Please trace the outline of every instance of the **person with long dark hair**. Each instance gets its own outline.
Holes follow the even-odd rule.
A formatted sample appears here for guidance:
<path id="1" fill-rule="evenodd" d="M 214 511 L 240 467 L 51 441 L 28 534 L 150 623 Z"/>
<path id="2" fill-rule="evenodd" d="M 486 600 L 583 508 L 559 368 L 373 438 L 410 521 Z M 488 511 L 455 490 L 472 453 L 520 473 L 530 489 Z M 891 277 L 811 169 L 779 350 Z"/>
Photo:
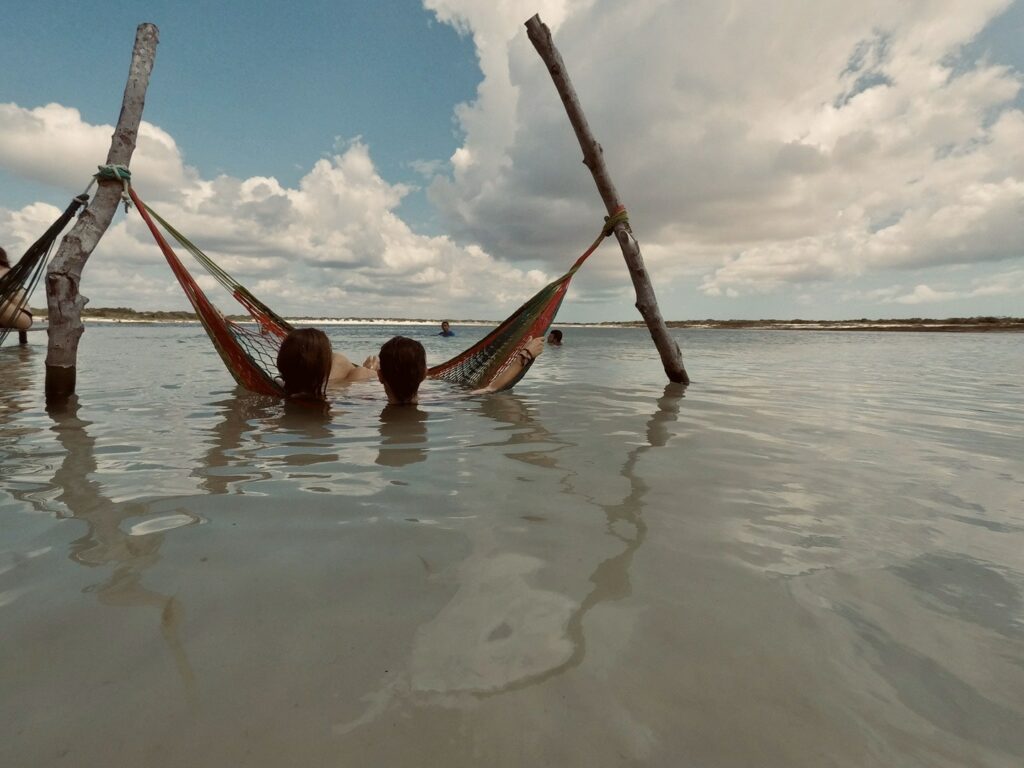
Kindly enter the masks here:
<path id="1" fill-rule="evenodd" d="M 324 401 L 329 384 L 366 380 L 377 377 L 383 385 L 389 402 L 397 406 L 418 403 L 418 390 L 427 373 L 425 350 L 420 342 L 406 337 L 396 336 L 382 346 L 379 357 L 370 356 L 362 366 L 354 365 L 339 353 L 333 351 L 326 333 L 317 329 L 307 328 L 293 330 L 284 340 L 277 356 L 277 364 L 287 397 Z M 544 351 L 544 338 L 531 338 L 509 364 L 488 386 L 472 393 L 477 394 L 499 391 L 513 381 L 529 363 Z"/>
<path id="2" fill-rule="evenodd" d="M 366 380 L 376 378 L 377 358 L 370 356 L 361 366 L 354 364 L 344 355 L 333 351 L 329 339 L 323 331 L 313 328 L 302 328 L 292 331 L 284 340 L 277 354 L 277 364 L 287 396 L 302 399 L 325 400 L 328 385 Z"/>

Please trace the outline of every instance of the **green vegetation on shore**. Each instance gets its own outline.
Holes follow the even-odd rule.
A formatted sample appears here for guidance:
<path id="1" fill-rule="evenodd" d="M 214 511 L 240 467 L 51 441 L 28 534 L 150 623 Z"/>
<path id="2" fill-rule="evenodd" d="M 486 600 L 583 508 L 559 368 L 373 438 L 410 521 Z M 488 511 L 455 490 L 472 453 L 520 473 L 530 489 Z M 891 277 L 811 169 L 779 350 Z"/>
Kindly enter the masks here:
<path id="1" fill-rule="evenodd" d="M 747 329 L 784 330 L 868 330 L 891 331 L 952 331 L 971 332 L 1000 331 L 1024 331 L 1024 318 L 981 316 L 977 317 L 934 319 L 927 318 L 857 319 L 839 321 L 794 319 L 724 320 L 707 319 L 699 320 L 666 321 L 670 328 Z M 189 311 L 141 311 L 123 307 L 84 308 L 81 317 L 124 322 L 170 322 L 197 321 L 196 313 Z M 322 318 L 338 321 L 364 322 L 371 320 L 433 324 L 439 320 L 422 318 L 369 318 L 347 317 L 343 318 Z M 563 322 L 561 326 L 644 327 L 643 320 L 594 323 L 581 323 Z M 463 319 L 451 319 L 452 324 L 485 323 L 490 321 Z M 48 311 L 44 307 L 31 310 L 38 319 L 45 319 Z M 229 315 L 229 320 L 248 321 L 248 315 Z"/>

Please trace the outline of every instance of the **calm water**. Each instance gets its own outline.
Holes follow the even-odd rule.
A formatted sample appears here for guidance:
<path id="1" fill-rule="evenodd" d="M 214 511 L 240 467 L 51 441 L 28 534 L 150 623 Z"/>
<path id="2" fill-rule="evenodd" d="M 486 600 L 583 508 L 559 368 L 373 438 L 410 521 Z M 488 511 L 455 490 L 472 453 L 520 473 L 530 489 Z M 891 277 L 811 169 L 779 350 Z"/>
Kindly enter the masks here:
<path id="1" fill-rule="evenodd" d="M 340 390 L 329 418 L 237 391 L 198 326 L 93 326 L 82 341 L 78 407 L 49 415 L 42 405 L 43 333 L 29 349 L 0 351 L 0 766 L 780 766 L 1019 766 L 1024 764 L 1024 335 L 690 331 L 678 334 L 694 382 L 688 390 L 667 386 L 645 331 L 569 329 L 563 349 L 549 349 L 514 393 L 470 398 L 431 384 L 420 407 L 385 411 L 375 383 Z M 394 332 L 425 336 L 434 329 L 334 328 L 335 345 L 361 360 Z M 432 363 L 467 345 L 480 331 L 463 328 L 456 339 L 425 338 Z"/>

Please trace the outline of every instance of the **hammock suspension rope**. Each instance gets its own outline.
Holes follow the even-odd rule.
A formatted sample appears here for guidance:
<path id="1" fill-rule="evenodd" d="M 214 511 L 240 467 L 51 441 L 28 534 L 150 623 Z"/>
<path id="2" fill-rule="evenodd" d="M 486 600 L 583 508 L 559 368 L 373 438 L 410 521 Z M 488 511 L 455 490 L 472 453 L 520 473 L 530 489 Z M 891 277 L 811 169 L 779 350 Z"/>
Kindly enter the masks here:
<path id="1" fill-rule="evenodd" d="M 453 358 L 428 370 L 428 377 L 474 388 L 485 387 L 510 365 L 529 339 L 546 336 L 575 274 L 589 257 L 620 222 L 628 225 L 628 215 L 624 206 L 619 206 L 611 215 L 606 217 L 601 233 L 565 274 L 548 284 L 526 302 L 489 334 L 471 347 Z M 533 364 L 533 360 L 529 360 L 517 376 L 506 385 L 505 389 L 511 388 L 521 379 Z"/>
<path id="2" fill-rule="evenodd" d="M 261 394 L 281 396 L 285 393 L 277 380 L 276 356 L 281 343 L 292 329 L 291 325 L 263 303 L 219 266 L 195 245 L 141 200 L 133 188 L 129 186 L 129 195 L 144 220 L 228 370 L 240 386 Z M 158 227 L 156 221 L 184 248 L 243 306 L 256 323 L 258 330 L 254 330 L 225 317 L 208 298 L 195 280 L 178 258 Z"/>
<path id="3" fill-rule="evenodd" d="M 192 242 L 141 200 L 119 168 L 111 172 L 124 183 L 129 197 L 135 204 L 226 366 L 239 385 L 262 394 L 282 396 L 284 391 L 277 379 L 276 355 L 282 341 L 293 328 L 205 254 Z M 510 365 L 531 337 L 545 336 L 562 302 L 572 278 L 586 260 L 620 223 L 629 224 L 625 207 L 619 206 L 605 221 L 600 234 L 565 274 L 545 286 L 483 339 L 450 360 L 428 369 L 428 378 L 440 379 L 471 388 L 485 387 Z M 182 247 L 244 307 L 259 327 L 257 332 L 228 319 L 214 306 L 164 238 L 161 227 Z M 533 364 L 531 359 L 505 388 L 513 387 Z"/>

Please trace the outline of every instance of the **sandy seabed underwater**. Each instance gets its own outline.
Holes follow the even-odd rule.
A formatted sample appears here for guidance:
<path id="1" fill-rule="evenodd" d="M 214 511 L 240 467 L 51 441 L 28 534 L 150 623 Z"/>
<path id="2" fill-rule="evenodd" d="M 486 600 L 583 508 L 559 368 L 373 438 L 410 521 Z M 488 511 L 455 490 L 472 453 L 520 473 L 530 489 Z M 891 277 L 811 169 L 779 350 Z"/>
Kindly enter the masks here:
<path id="1" fill-rule="evenodd" d="M 923 334 L 689 330 L 677 332 L 693 385 L 668 385 L 645 330 L 572 328 L 513 392 L 472 398 L 433 382 L 417 408 L 387 409 L 375 382 L 338 390 L 328 416 L 237 390 L 198 325 L 90 325 L 81 345 L 77 404 L 48 413 L 42 399 L 44 341 L 0 349 L 0 765 L 219 766 L 901 766 L 1019 766 L 1024 764 L 1024 334 Z M 486 329 L 458 327 L 455 339 L 436 338 L 432 327 L 341 326 L 329 329 L 335 346 L 359 361 L 395 333 L 422 337 L 432 364 L 467 346 Z"/>

